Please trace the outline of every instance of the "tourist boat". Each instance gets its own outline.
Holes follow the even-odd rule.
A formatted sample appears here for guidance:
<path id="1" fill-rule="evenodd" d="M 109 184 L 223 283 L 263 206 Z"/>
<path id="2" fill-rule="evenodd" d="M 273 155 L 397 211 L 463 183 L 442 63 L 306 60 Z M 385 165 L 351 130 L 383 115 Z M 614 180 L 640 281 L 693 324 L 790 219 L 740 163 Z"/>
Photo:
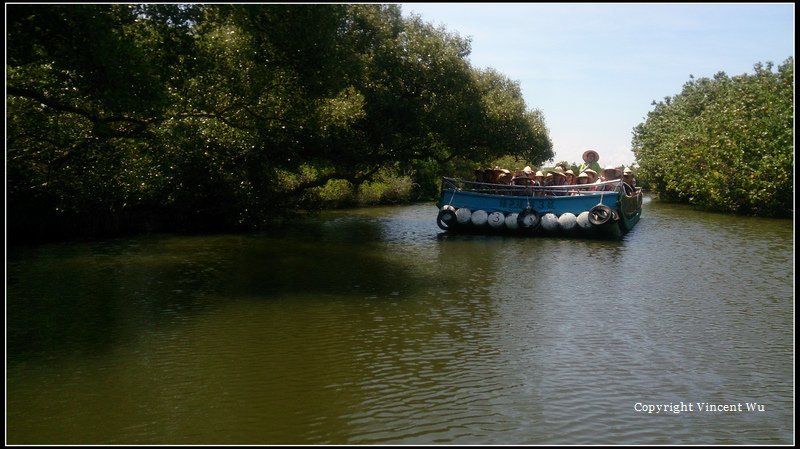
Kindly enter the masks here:
<path id="1" fill-rule="evenodd" d="M 443 177 L 438 205 L 437 226 L 448 232 L 510 233 L 525 235 L 565 235 L 619 238 L 631 230 L 639 220 L 641 215 L 642 195 L 640 188 L 632 188 L 621 180 L 617 180 L 590 184 L 554 186 L 525 186 L 483 183 Z"/>

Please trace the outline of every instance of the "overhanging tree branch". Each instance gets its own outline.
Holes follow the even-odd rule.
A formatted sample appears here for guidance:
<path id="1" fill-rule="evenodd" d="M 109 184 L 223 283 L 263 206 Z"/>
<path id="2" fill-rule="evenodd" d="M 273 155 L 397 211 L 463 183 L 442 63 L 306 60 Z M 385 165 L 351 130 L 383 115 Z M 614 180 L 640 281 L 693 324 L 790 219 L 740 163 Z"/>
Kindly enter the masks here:
<path id="1" fill-rule="evenodd" d="M 143 132 L 152 122 L 148 121 L 126 116 L 115 116 L 103 117 L 90 110 L 78 107 L 56 99 L 48 97 L 37 91 L 11 86 L 7 86 L 6 90 L 7 94 L 35 101 L 57 111 L 77 114 L 84 117 L 93 123 L 98 130 L 98 125 L 104 129 L 103 137 L 133 137 Z M 132 130 L 127 130 L 111 129 L 111 124 L 124 123 L 135 125 Z"/>
<path id="2" fill-rule="evenodd" d="M 32 90 L 11 86 L 7 86 L 6 89 L 7 94 L 19 97 L 31 99 L 58 111 L 75 113 L 85 117 L 91 121 L 96 122 L 100 120 L 98 116 L 92 112 L 85 109 L 79 108 L 52 98 L 49 98 L 38 92 Z"/>

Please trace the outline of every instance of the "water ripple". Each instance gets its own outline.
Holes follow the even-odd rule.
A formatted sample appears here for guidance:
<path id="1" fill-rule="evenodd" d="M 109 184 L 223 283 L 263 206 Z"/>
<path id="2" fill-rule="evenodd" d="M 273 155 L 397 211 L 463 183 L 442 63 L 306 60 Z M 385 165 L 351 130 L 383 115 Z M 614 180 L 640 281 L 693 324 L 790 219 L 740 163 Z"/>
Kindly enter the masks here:
<path id="1" fill-rule="evenodd" d="M 168 237 L 40 248 L 12 257 L 8 264 L 8 442 L 32 444 L 788 444 L 794 439 L 792 223 L 713 215 L 649 201 L 639 225 L 620 242 L 491 236 L 441 236 L 431 205 L 339 211 L 296 227 L 247 236 Z M 763 403 L 765 412 L 650 414 L 635 410 L 635 405 L 681 403 Z"/>

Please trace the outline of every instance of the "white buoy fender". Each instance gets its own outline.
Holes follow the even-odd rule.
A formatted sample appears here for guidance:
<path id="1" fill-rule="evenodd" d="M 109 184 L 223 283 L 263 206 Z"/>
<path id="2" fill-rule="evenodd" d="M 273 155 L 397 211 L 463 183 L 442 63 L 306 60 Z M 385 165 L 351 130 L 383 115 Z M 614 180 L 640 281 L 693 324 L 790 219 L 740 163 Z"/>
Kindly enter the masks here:
<path id="1" fill-rule="evenodd" d="M 505 219 L 505 224 L 508 229 L 515 230 L 519 228 L 517 220 L 518 220 L 518 215 L 520 214 L 514 213 L 510 213 Z"/>
<path id="2" fill-rule="evenodd" d="M 543 228 L 547 231 L 554 231 L 558 229 L 558 218 L 555 214 L 551 213 L 547 213 L 542 216 L 541 220 L 541 224 Z"/>
<path id="3" fill-rule="evenodd" d="M 474 225 L 478 226 L 482 226 L 486 224 L 488 219 L 488 215 L 486 211 L 480 210 L 476 210 L 478 211 L 473 212 L 471 217 L 471 221 Z"/>
<path id="4" fill-rule="evenodd" d="M 456 217 L 459 224 L 466 224 L 470 222 L 471 215 L 472 213 L 470 209 L 468 208 L 459 208 L 456 212 Z"/>
<path id="5" fill-rule="evenodd" d="M 503 213 L 498 211 L 488 214 L 487 221 L 490 227 L 495 228 L 499 228 L 503 226 L 505 222 L 505 217 Z"/>
<path id="6" fill-rule="evenodd" d="M 571 231 L 576 227 L 577 223 L 577 218 L 574 214 L 569 212 L 565 212 L 559 216 L 558 221 L 559 226 L 562 230 L 567 231 Z"/>
<path id="7" fill-rule="evenodd" d="M 579 214 L 576 219 L 578 225 L 581 229 L 588 230 L 590 229 L 592 225 L 589 221 L 589 213 L 588 211 L 584 211 Z"/>

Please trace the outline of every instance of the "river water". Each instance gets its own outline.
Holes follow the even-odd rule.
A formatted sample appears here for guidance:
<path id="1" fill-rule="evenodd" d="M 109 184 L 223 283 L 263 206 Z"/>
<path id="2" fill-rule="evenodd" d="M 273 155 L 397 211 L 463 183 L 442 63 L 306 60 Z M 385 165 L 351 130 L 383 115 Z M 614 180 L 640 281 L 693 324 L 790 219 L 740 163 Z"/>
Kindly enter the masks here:
<path id="1" fill-rule="evenodd" d="M 445 235 L 435 224 L 436 208 L 431 204 L 331 212 L 269 232 L 245 235 L 149 236 L 88 243 L 67 243 L 8 249 L 6 293 L 6 442 L 10 444 L 794 444 L 794 307 L 793 222 L 712 214 L 646 199 L 640 224 L 619 242 L 563 238 Z"/>

